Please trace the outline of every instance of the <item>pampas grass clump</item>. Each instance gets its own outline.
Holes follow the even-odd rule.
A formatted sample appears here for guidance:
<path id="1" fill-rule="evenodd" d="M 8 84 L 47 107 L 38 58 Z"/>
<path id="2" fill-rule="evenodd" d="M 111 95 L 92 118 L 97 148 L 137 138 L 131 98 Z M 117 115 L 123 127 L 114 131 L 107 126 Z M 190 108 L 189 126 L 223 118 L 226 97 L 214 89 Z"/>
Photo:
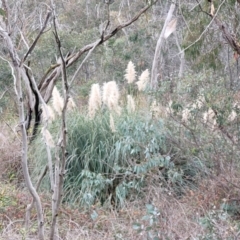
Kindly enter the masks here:
<path id="1" fill-rule="evenodd" d="M 120 114 L 121 110 L 119 104 L 119 100 L 120 96 L 118 87 L 115 81 L 109 81 L 111 82 L 104 83 L 103 88 L 103 103 L 107 106 L 110 111 L 114 111 L 119 114 Z"/>
<path id="2" fill-rule="evenodd" d="M 64 105 L 64 101 L 59 92 L 57 88 L 57 87 L 54 86 L 52 94 L 52 104 L 54 109 L 58 114 L 60 117 L 62 114 L 63 107 Z"/>
<path id="3" fill-rule="evenodd" d="M 98 84 L 94 84 L 91 86 L 90 97 L 89 95 L 88 110 L 88 114 L 90 118 L 94 118 L 97 111 L 101 108 L 102 102 L 101 92 L 100 85 Z"/>
<path id="4" fill-rule="evenodd" d="M 138 90 L 140 91 L 144 91 L 146 89 L 148 82 L 149 84 L 149 79 L 150 79 L 149 77 L 150 73 L 149 75 L 149 70 L 147 69 L 143 72 L 142 73 L 140 77 L 139 76 L 139 81 L 136 82 L 137 86 L 138 86 Z"/>
<path id="5" fill-rule="evenodd" d="M 130 84 L 134 82 L 136 78 L 136 75 L 135 66 L 131 60 L 128 64 L 126 71 L 125 78 L 127 80 L 128 84 Z"/>

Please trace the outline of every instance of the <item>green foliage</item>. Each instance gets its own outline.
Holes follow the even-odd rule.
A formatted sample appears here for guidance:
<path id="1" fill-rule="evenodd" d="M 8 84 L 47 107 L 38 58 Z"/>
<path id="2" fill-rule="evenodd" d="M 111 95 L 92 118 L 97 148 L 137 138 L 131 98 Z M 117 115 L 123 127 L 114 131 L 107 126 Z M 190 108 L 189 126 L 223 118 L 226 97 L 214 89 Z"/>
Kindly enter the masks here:
<path id="1" fill-rule="evenodd" d="M 204 229 L 205 230 L 203 234 L 200 235 L 198 239 L 205 240 L 211 240 L 220 239 L 218 240 L 225 239 L 235 239 L 236 236 L 232 230 L 229 231 L 229 229 L 234 229 L 234 228 L 239 230 L 239 225 L 237 222 L 233 221 L 230 219 L 230 215 L 226 212 L 222 210 L 218 210 L 214 209 L 206 213 L 205 216 L 199 218 L 199 222 L 200 224 Z M 227 231 L 225 230 L 228 229 Z"/>
<path id="2" fill-rule="evenodd" d="M 6 16 L 6 13 L 4 9 L 0 8 L 0 15 L 4 17 Z"/>
<path id="3" fill-rule="evenodd" d="M 94 204 L 97 200 L 103 203 L 109 200 L 113 201 L 116 205 L 122 206 L 127 198 L 133 197 L 132 193 L 139 193 L 144 185 L 146 176 L 150 172 L 156 169 L 169 166 L 170 156 L 165 157 L 160 154 L 166 152 L 166 143 L 165 130 L 162 121 L 155 122 L 145 119 L 138 115 L 127 116 L 123 114 L 121 117 L 115 118 L 115 125 L 117 132 L 113 133 L 110 127 L 109 120 L 109 115 L 107 111 L 104 115 L 98 115 L 94 120 L 90 120 L 87 116 L 76 113 L 68 117 L 68 146 L 69 158 L 67 164 L 67 172 L 64 185 L 65 191 L 64 200 L 86 206 Z M 41 160 L 37 157 L 39 151 L 43 152 L 44 145 L 39 138 L 35 143 L 34 150 L 34 163 L 39 170 L 39 165 L 46 165 L 46 155 L 41 154 Z M 58 129 L 58 123 L 56 122 L 49 131 L 54 133 L 54 129 Z"/>
<path id="4" fill-rule="evenodd" d="M 141 218 L 140 222 L 135 222 L 133 225 L 133 229 L 143 236 L 143 235 L 147 237 L 147 239 L 158 240 L 160 240 L 161 239 L 157 236 L 160 236 L 160 230 L 159 221 L 160 213 L 158 209 L 154 206 L 151 204 L 146 204 L 146 215 Z"/>
<path id="5" fill-rule="evenodd" d="M 148 184 L 149 176 L 159 174 L 159 182 L 164 186 L 171 185 L 173 190 L 178 194 L 182 194 L 184 188 L 189 186 L 194 183 L 198 174 L 203 167 L 200 162 L 197 156 L 191 157 L 183 158 L 182 153 L 177 148 L 173 147 L 167 136 L 169 136 L 169 132 L 165 127 L 162 120 L 153 120 L 139 113 L 129 115 L 123 112 L 121 116 L 114 116 L 116 132 L 112 132 L 109 121 L 109 111 L 105 112 L 96 116 L 94 120 L 90 120 L 86 115 L 76 112 L 69 114 L 67 123 L 68 127 L 68 150 L 69 155 L 67 165 L 64 189 L 64 200 L 70 203 L 82 206 L 90 206 L 98 201 L 102 204 L 110 202 L 116 206 L 123 206 L 127 199 L 134 199 L 143 193 L 143 188 Z M 47 162 L 46 149 L 39 136 L 33 145 L 31 151 L 33 155 L 34 175 L 38 175 L 37 171 L 43 167 Z M 56 142 L 60 122 L 56 121 L 51 126 L 50 131 L 53 135 Z M 193 153 L 197 155 L 197 150 Z"/>

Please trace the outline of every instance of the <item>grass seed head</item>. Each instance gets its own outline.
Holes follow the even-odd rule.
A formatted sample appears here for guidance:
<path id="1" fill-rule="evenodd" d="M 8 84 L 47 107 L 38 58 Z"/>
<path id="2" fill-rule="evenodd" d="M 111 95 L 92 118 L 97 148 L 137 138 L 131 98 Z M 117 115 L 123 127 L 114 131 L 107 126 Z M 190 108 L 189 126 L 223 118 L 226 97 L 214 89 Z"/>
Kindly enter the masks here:
<path id="1" fill-rule="evenodd" d="M 101 108 L 102 102 L 101 92 L 100 85 L 98 84 L 94 84 L 91 86 L 90 97 L 89 95 L 88 109 L 88 113 L 90 117 L 90 118 L 94 118 L 95 115 L 97 111 Z"/>
<path id="2" fill-rule="evenodd" d="M 136 75 L 135 66 L 131 60 L 128 64 L 126 71 L 125 78 L 127 80 L 128 84 L 130 84 L 134 82 L 136 78 Z"/>
<path id="3" fill-rule="evenodd" d="M 56 86 L 54 86 L 52 94 L 52 105 L 54 109 L 58 114 L 60 116 L 61 116 L 64 104 L 64 101 L 59 92 Z"/>

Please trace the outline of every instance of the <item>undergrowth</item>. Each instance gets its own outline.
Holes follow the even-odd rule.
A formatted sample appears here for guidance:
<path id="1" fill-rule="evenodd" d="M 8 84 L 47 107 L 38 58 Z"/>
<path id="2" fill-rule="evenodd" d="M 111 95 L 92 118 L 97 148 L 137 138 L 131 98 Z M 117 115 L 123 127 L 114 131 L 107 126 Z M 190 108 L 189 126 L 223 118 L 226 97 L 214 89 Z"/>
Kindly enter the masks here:
<path id="1" fill-rule="evenodd" d="M 151 175 L 158 175 L 158 180 L 166 187 L 170 186 L 175 189 L 176 194 L 181 194 L 185 186 L 194 184 L 197 171 L 201 171 L 199 159 L 193 158 L 188 161 L 181 163 L 175 163 L 177 151 L 171 142 L 169 137 L 169 133 L 162 119 L 158 120 L 144 117 L 137 113 L 129 115 L 124 113 L 120 116 L 116 115 L 114 117 L 115 131 L 113 132 L 109 122 L 109 111 L 98 115 L 92 120 L 87 116 L 81 113 L 75 112 L 69 114 L 68 121 L 68 160 L 64 188 L 64 201 L 74 205 L 85 206 L 89 207 L 98 202 L 102 204 L 111 204 L 122 208 L 126 200 L 134 200 L 142 195 Z M 44 144 L 40 136 L 34 143 L 31 150 L 34 169 L 33 176 L 39 176 L 38 169 L 42 169 L 47 163 L 47 156 Z M 56 140 L 59 122 L 55 120 L 50 129 L 50 131 Z M 49 185 L 48 181 L 45 181 L 44 187 Z M 52 152 L 54 159 L 54 149 Z"/>

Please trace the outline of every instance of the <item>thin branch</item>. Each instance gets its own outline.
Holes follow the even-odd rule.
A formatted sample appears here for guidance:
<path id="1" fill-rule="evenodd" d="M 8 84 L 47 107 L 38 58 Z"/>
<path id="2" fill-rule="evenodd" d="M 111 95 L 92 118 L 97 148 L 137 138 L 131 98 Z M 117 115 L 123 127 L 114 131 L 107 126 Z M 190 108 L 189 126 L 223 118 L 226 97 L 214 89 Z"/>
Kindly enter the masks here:
<path id="1" fill-rule="evenodd" d="M 81 69 L 83 65 L 90 56 L 91 54 L 98 45 L 100 42 L 101 41 L 103 40 L 100 39 L 96 41 L 95 44 L 91 50 L 89 51 L 87 55 L 81 63 L 77 70 L 75 72 L 71 80 L 69 85 L 72 86 L 72 84 L 75 79 L 77 75 Z"/>
<path id="2" fill-rule="evenodd" d="M 25 216 L 25 226 L 27 230 L 29 228 L 30 218 L 31 211 L 34 206 L 35 201 L 34 198 L 33 198 L 30 204 L 27 206 Z M 36 191 L 38 191 L 42 181 L 47 172 L 48 168 L 48 166 L 46 165 L 39 178 L 36 185 Z"/>
<path id="3" fill-rule="evenodd" d="M 151 5 L 146 6 L 139 11 L 133 18 L 126 22 L 115 27 L 110 33 L 103 37 L 101 35 L 101 38 L 93 43 L 87 45 L 75 53 L 71 54 L 65 61 L 67 62 L 66 67 L 70 66 L 78 60 L 84 53 L 89 51 L 93 48 L 95 48 L 100 45 L 102 44 L 115 35 L 121 30 L 126 27 L 130 25 L 139 19 L 141 15 L 145 13 L 150 7 L 158 1 L 159 0 L 155 0 Z M 55 83 L 55 82 L 60 74 L 59 67 L 61 66 L 58 64 L 55 65 L 50 67 L 50 68 L 40 82 L 39 87 L 41 93 L 44 98 L 45 101 L 48 102 L 51 96 L 53 87 Z"/>
<path id="4" fill-rule="evenodd" d="M 58 154 L 62 156 L 61 157 L 61 161 L 59 156 L 56 157 L 55 170 L 55 182 L 53 195 L 52 200 L 52 222 L 50 232 L 50 240 L 54 240 L 57 235 L 58 230 L 57 229 L 57 224 L 58 214 L 60 206 L 62 199 L 63 186 L 64 180 L 67 157 L 68 154 L 66 149 L 67 147 L 67 136 L 66 115 L 67 105 L 69 97 L 69 87 L 67 79 L 66 67 L 66 63 L 61 50 L 61 42 L 58 35 L 56 26 L 55 17 L 54 15 L 53 22 L 55 39 L 56 41 L 58 50 L 61 58 L 62 74 L 62 83 L 64 91 L 64 104 L 62 112 L 62 119 L 61 134 L 59 142 L 60 142 L 59 146 L 61 149 L 61 155 L 60 153 Z"/>
<path id="5" fill-rule="evenodd" d="M 51 14 L 50 10 L 47 14 L 44 24 L 38 35 L 34 41 L 25 55 L 21 62 L 23 62 L 21 63 L 25 62 L 28 56 L 28 55 L 32 54 L 31 53 L 34 49 L 41 35 L 43 34 L 46 27 L 49 19 L 51 15 Z"/>
<path id="6" fill-rule="evenodd" d="M 177 54 L 175 55 L 178 55 L 185 51 L 191 47 L 199 41 L 200 41 L 203 36 L 212 24 L 217 16 L 222 6 L 225 2 L 227 0 L 223 0 L 223 1 L 218 8 L 214 16 L 213 16 L 208 13 L 204 11 L 201 12 L 203 12 L 207 14 L 207 15 L 212 17 L 212 19 L 205 29 L 204 30 L 196 40 L 181 51 Z M 199 7 L 202 9 L 200 4 L 199 3 Z"/>
<path id="7" fill-rule="evenodd" d="M 8 89 L 4 91 L 0 97 L 0 101 L 2 99 L 5 94 L 8 90 Z"/>

